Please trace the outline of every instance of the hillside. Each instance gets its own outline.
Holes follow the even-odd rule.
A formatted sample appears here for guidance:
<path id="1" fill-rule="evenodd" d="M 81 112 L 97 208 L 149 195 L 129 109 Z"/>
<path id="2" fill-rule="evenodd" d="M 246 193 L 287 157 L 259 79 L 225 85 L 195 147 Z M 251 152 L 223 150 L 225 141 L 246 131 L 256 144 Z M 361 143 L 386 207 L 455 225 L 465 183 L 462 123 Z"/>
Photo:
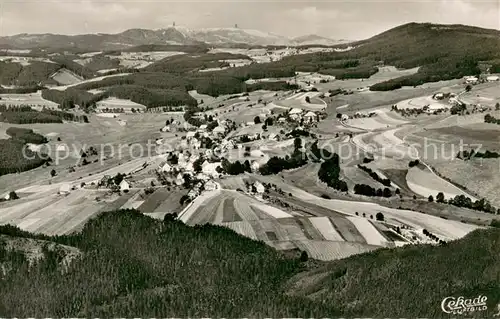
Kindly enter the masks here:
<path id="1" fill-rule="evenodd" d="M 492 314 L 500 298 L 499 291 L 494 289 L 499 285 L 500 230 L 496 229 L 475 232 L 461 240 L 440 247 L 419 246 L 377 251 L 330 263 L 298 261 L 298 253 L 284 255 L 263 244 L 240 236 L 225 228 L 211 225 L 189 227 L 177 221 L 157 221 L 134 211 L 119 211 L 103 214 L 86 225 L 80 234 L 58 237 L 37 236 L 8 227 L 9 236 L 48 240 L 78 248 L 84 254 L 72 263 L 62 276 L 54 262 L 58 257 L 53 255 L 28 269 L 28 261 L 22 255 L 9 253 L 0 247 L 0 262 L 13 264 L 11 270 L 0 282 L 0 313 L 5 316 L 90 316 L 94 317 L 199 316 L 261 317 L 266 316 L 299 317 L 360 316 L 403 316 L 444 317 L 438 306 L 445 296 L 460 296 L 475 297 L 481 293 L 488 296 L 488 314 Z"/>

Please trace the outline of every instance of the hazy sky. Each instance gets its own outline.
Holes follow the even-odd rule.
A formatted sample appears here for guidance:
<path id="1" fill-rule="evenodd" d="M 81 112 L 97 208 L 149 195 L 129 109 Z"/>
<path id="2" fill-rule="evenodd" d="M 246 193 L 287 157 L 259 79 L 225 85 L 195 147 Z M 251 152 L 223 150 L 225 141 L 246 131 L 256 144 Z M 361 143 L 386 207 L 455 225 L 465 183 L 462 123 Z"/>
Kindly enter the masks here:
<path id="1" fill-rule="evenodd" d="M 337 39 L 359 39 L 366 38 L 406 22 L 425 22 L 470 24 L 489 28 L 500 29 L 500 0 L 417 0 L 405 2 L 390 0 L 358 0 L 288 1 L 282 0 L 264 1 L 254 0 L 250 1 L 236 0 L 208 1 L 127 0 L 119 1 L 95 0 L 0 0 L 0 35 L 11 35 L 19 33 L 55 33 L 68 34 L 91 33 L 116 33 L 131 28 L 144 28 L 155 29 L 168 27 L 173 23 L 191 28 L 220 27 L 232 27 L 236 22 L 240 28 L 255 29 L 293 37 L 312 33 Z"/>

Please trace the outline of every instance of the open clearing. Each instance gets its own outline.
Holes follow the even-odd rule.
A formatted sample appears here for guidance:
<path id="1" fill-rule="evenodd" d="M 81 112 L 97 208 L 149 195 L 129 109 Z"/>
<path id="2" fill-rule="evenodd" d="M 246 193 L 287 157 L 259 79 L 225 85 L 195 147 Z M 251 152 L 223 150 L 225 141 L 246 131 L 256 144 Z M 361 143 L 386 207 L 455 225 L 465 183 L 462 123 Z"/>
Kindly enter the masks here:
<path id="1" fill-rule="evenodd" d="M 70 85 L 77 84 L 83 81 L 84 79 L 67 69 L 64 68 L 59 70 L 54 74 L 50 77 L 53 79 L 60 85 Z"/>
<path id="2" fill-rule="evenodd" d="M 35 93 L 19 94 L 0 94 L 0 104 L 10 105 L 15 106 L 27 105 L 36 108 L 40 108 L 44 107 L 51 108 L 57 108 L 59 104 L 43 99 L 41 95 L 41 91 Z"/>

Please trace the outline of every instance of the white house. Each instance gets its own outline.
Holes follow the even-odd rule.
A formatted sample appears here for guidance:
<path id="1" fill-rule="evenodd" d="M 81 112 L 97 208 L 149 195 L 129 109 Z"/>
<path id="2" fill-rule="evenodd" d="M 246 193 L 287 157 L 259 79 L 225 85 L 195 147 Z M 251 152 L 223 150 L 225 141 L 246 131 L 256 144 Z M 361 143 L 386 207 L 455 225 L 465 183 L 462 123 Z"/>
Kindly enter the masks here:
<path id="1" fill-rule="evenodd" d="M 492 82 L 499 81 L 499 76 L 489 76 L 486 78 L 488 82 Z"/>
<path id="2" fill-rule="evenodd" d="M 304 115 L 304 120 L 307 122 L 316 122 L 317 118 L 317 116 L 314 112 L 310 111 Z"/>
<path id="3" fill-rule="evenodd" d="M 298 120 L 300 118 L 303 111 L 302 109 L 297 108 L 293 108 L 289 113 L 290 118 L 294 120 Z"/>
<path id="4" fill-rule="evenodd" d="M 187 162 L 184 168 L 186 171 L 190 171 L 190 172 L 194 171 L 194 167 L 192 162 L 188 162 L 188 164 Z"/>
<path id="5" fill-rule="evenodd" d="M 171 130 L 170 126 L 166 126 L 162 128 L 161 131 L 164 132 L 170 132 Z"/>
<path id="6" fill-rule="evenodd" d="M 128 191 L 130 189 L 130 185 L 129 184 L 126 180 L 122 180 L 122 181 L 119 185 L 121 191 L 125 191 L 126 190 Z"/>
<path id="7" fill-rule="evenodd" d="M 191 131 L 187 133 L 186 138 L 189 139 L 194 138 L 196 133 L 196 132 Z"/>
<path id="8" fill-rule="evenodd" d="M 252 126 L 256 124 L 254 122 L 250 122 L 250 121 L 246 123 L 246 126 Z"/>
<path id="9" fill-rule="evenodd" d="M 465 82 L 468 84 L 474 84 L 478 82 L 478 78 L 474 76 L 469 76 L 465 77 Z"/>
<path id="10" fill-rule="evenodd" d="M 198 130 L 200 132 L 204 132 L 206 131 L 208 126 L 207 124 L 204 124 L 200 126 Z"/>
<path id="11" fill-rule="evenodd" d="M 59 190 L 59 194 L 69 194 L 71 189 L 71 188 L 69 184 L 64 184 L 60 186 Z"/>
<path id="12" fill-rule="evenodd" d="M 271 133 L 268 137 L 268 139 L 272 141 L 276 141 L 277 139 L 277 134 L 273 133 Z"/>
<path id="13" fill-rule="evenodd" d="M 349 116 L 345 114 L 342 114 L 341 119 L 341 121 L 347 121 L 349 118 Z"/>
<path id="14" fill-rule="evenodd" d="M 279 117 L 281 118 L 278 118 L 278 123 L 285 123 L 286 121 L 287 120 L 283 117 Z"/>
<path id="15" fill-rule="evenodd" d="M 163 172 L 170 172 L 172 171 L 172 167 L 169 163 L 165 163 L 162 167 L 161 170 Z"/>
<path id="16" fill-rule="evenodd" d="M 201 146 L 201 141 L 197 140 L 199 139 L 194 138 L 190 141 L 190 145 L 191 145 L 193 149 L 199 149 Z"/>
<path id="17" fill-rule="evenodd" d="M 218 188 L 217 183 L 214 183 L 216 182 L 209 180 L 211 181 L 207 181 L 204 185 L 205 190 L 210 191 L 216 190 Z"/>
<path id="18" fill-rule="evenodd" d="M 5 195 L 4 199 L 8 201 L 9 199 L 10 201 L 10 193 L 9 193 Z"/>
<path id="19" fill-rule="evenodd" d="M 206 181 L 210 179 L 210 177 L 205 174 L 201 173 L 199 173 L 196 175 L 196 179 L 199 180 Z"/>
<path id="20" fill-rule="evenodd" d="M 205 174 L 214 178 L 218 178 L 220 174 L 217 171 L 217 167 L 221 167 L 221 163 L 219 162 L 213 162 L 215 163 L 210 163 L 203 166 L 202 164 L 202 172 Z"/>
<path id="21" fill-rule="evenodd" d="M 265 188 L 263 184 L 258 181 L 257 180 L 254 184 L 255 187 L 257 191 L 257 193 L 261 194 L 265 192 Z"/>
<path id="22" fill-rule="evenodd" d="M 180 172 L 177 176 L 175 181 L 176 185 L 180 186 L 181 185 L 184 183 L 184 179 L 182 174 Z"/>
<path id="23" fill-rule="evenodd" d="M 258 171 L 260 168 L 260 163 L 258 161 L 254 161 L 251 163 L 251 167 L 252 171 Z"/>
<path id="24" fill-rule="evenodd" d="M 221 135 L 225 133 L 225 128 L 221 126 L 218 126 L 214 128 L 213 131 L 214 134 Z"/>

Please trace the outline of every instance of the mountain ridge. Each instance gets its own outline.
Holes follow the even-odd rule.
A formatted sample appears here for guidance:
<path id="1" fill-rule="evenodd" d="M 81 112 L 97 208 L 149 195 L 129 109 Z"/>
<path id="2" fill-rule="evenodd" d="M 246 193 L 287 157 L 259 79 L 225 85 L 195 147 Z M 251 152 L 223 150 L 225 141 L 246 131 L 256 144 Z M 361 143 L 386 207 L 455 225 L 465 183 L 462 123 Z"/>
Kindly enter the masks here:
<path id="1" fill-rule="evenodd" d="M 204 43 L 214 45 L 236 44 L 257 45 L 270 45 L 293 46 L 317 44 L 322 45 L 334 45 L 349 42 L 345 40 L 336 40 L 315 35 L 307 35 L 296 38 L 292 38 L 260 30 L 234 28 L 214 28 L 192 29 L 173 26 L 154 30 L 141 28 L 131 28 L 119 33 L 104 33 L 69 35 L 50 33 L 42 33 L 38 34 L 24 33 L 8 36 L 0 37 L 0 46 L 8 46 L 23 49 L 28 49 L 40 47 L 55 48 L 71 47 L 83 49 L 102 50 L 109 50 L 122 49 L 133 46 L 148 44 L 160 44 L 193 45 Z"/>

